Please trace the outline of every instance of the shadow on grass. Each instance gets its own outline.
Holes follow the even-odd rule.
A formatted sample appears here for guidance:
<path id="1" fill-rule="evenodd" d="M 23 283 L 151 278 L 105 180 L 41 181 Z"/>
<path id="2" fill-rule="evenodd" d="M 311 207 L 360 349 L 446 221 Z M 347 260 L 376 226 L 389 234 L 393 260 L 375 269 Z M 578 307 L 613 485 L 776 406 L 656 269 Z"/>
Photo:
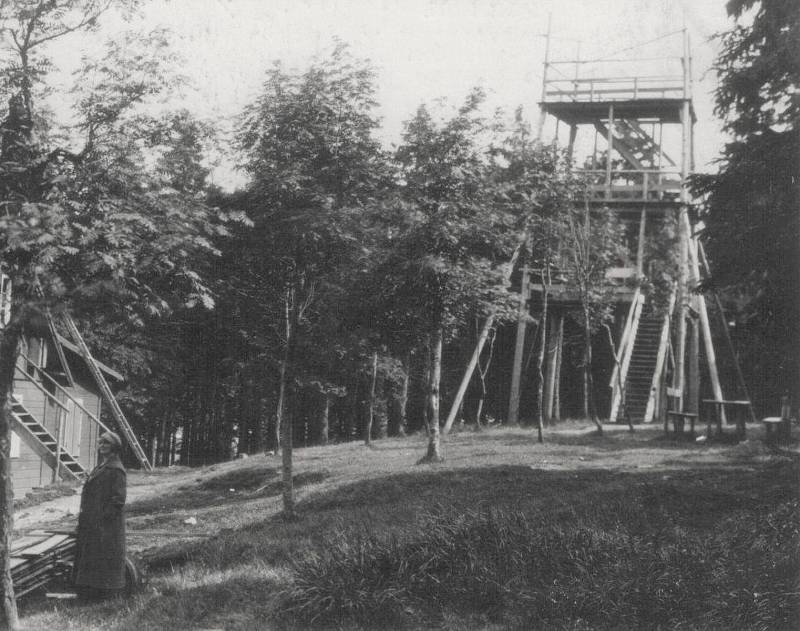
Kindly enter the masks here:
<path id="1" fill-rule="evenodd" d="M 522 511 L 533 523 L 570 525 L 587 518 L 613 529 L 623 515 L 635 516 L 634 530 L 657 531 L 668 523 L 702 533 L 724 519 L 743 513 L 756 514 L 780 502 L 798 499 L 800 469 L 795 462 L 785 461 L 740 469 L 720 468 L 697 472 L 682 465 L 668 470 L 620 472 L 591 468 L 569 471 L 552 471 L 512 465 L 453 470 L 421 470 L 369 479 L 311 496 L 298 504 L 299 521 L 286 522 L 277 515 L 240 529 L 225 531 L 212 541 L 185 543 L 156 550 L 145 561 L 153 573 L 192 561 L 209 568 L 223 569 L 255 559 L 281 566 L 313 549 L 324 549 L 330 538 L 353 532 L 368 536 L 404 536 L 415 531 L 421 515 L 491 509 Z"/>
<path id="2" fill-rule="evenodd" d="M 161 496 L 134 501 L 126 507 L 127 514 L 131 516 L 154 515 L 184 510 L 196 510 L 213 506 L 234 505 L 238 503 L 250 501 L 258 497 L 275 497 L 281 494 L 281 483 L 278 469 L 271 467 L 260 467 L 243 471 L 234 471 L 204 480 L 197 486 L 182 486 L 175 491 Z M 294 485 L 298 488 L 318 483 L 329 477 L 330 473 L 326 470 L 301 472 L 294 477 Z"/>
<path id="3" fill-rule="evenodd" d="M 618 425 L 606 426 L 606 431 L 599 433 L 591 428 L 566 433 L 563 426 L 556 425 L 555 428 L 545 428 L 543 446 L 588 447 L 604 453 L 642 449 L 677 450 L 684 451 L 688 450 L 701 451 L 710 447 L 728 446 L 734 447 L 741 442 L 730 426 L 722 436 L 715 436 L 709 440 L 696 441 L 704 433 L 699 431 L 693 436 L 688 433 L 677 435 L 671 433 L 665 434 L 662 428 L 653 425 L 639 426 L 631 433 Z M 510 447 L 525 445 L 538 446 L 535 428 L 520 428 L 488 433 L 476 434 L 485 443 L 495 443 Z M 760 437 L 750 441 L 767 447 Z M 462 439 L 469 439 L 470 435 L 463 433 L 459 435 Z M 787 454 L 792 454 L 790 450 L 785 450 Z"/>

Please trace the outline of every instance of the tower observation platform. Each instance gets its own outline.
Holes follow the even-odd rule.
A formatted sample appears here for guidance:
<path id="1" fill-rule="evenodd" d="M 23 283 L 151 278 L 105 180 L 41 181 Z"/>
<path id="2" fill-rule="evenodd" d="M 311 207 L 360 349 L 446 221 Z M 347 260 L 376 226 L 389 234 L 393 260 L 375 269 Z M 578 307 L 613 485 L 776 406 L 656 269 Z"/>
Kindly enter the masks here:
<path id="1" fill-rule="evenodd" d="M 692 167 L 692 129 L 696 120 L 691 95 L 691 61 L 687 37 L 684 33 L 681 55 L 618 59 L 546 61 L 540 106 L 542 123 L 548 115 L 556 120 L 556 136 L 560 125 L 566 125 L 569 131 L 568 148 L 570 155 L 582 154 L 580 169 L 588 178 L 588 198 L 591 203 L 632 205 L 647 204 L 654 208 L 688 201 L 682 194 L 684 181 Z"/>

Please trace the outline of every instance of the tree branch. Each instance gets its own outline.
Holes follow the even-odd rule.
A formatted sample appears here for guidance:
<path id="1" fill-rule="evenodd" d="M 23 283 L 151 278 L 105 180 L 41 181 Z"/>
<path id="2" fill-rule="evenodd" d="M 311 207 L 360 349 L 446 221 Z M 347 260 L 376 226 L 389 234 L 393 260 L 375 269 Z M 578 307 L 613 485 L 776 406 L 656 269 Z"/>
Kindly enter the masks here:
<path id="1" fill-rule="evenodd" d="M 32 48 L 46 42 L 60 37 L 76 31 L 90 24 L 104 13 L 109 10 L 114 0 L 106 0 L 105 6 L 93 12 L 88 7 L 82 18 L 78 23 L 71 26 L 66 26 L 61 30 L 49 35 L 43 36 L 37 40 L 31 41 L 28 48 Z"/>

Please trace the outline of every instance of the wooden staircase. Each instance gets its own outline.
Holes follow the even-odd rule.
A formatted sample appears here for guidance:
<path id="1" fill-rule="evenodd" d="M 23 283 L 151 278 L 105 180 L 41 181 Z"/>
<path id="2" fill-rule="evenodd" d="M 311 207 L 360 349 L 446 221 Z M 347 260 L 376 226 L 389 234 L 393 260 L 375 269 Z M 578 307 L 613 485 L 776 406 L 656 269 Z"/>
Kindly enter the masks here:
<path id="1" fill-rule="evenodd" d="M 663 316 L 656 314 L 641 315 L 625 380 L 625 405 L 633 423 L 647 422 L 646 414 L 658 358 L 659 347 L 662 335 L 663 324 Z M 625 422 L 623 410 L 621 405 L 617 413 L 617 422 Z"/>
<path id="2" fill-rule="evenodd" d="M 658 169 L 664 166 L 675 167 L 674 162 L 642 127 L 637 121 L 625 119 L 615 120 L 612 131 L 613 135 L 614 147 L 628 162 L 632 166 L 637 169 Z M 608 128 L 604 123 L 597 122 L 594 127 L 605 137 L 608 133 Z"/>
<path id="3" fill-rule="evenodd" d="M 12 396 L 12 407 L 11 411 L 12 427 L 19 437 L 51 467 L 57 470 L 59 477 L 64 480 L 81 482 L 85 479 L 87 472 L 77 459 L 66 451 L 58 447 L 56 439 L 32 413 L 27 410 L 22 403 Z"/>

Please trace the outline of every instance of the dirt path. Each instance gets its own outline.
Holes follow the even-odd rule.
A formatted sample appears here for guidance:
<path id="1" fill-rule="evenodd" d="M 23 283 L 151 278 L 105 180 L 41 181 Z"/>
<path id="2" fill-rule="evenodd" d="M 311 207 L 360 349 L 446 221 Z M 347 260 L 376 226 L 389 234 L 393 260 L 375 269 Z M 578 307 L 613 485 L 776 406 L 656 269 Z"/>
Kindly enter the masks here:
<path id="1" fill-rule="evenodd" d="M 42 502 L 38 504 L 16 510 L 14 517 L 14 531 L 16 536 L 35 529 L 57 528 L 70 528 L 76 524 L 80 503 L 81 487 L 77 487 L 74 495 L 64 496 Z M 150 474 L 131 470 L 128 474 L 127 503 L 157 495 L 197 477 L 200 470 L 190 470 L 186 469 L 169 475 Z"/>

